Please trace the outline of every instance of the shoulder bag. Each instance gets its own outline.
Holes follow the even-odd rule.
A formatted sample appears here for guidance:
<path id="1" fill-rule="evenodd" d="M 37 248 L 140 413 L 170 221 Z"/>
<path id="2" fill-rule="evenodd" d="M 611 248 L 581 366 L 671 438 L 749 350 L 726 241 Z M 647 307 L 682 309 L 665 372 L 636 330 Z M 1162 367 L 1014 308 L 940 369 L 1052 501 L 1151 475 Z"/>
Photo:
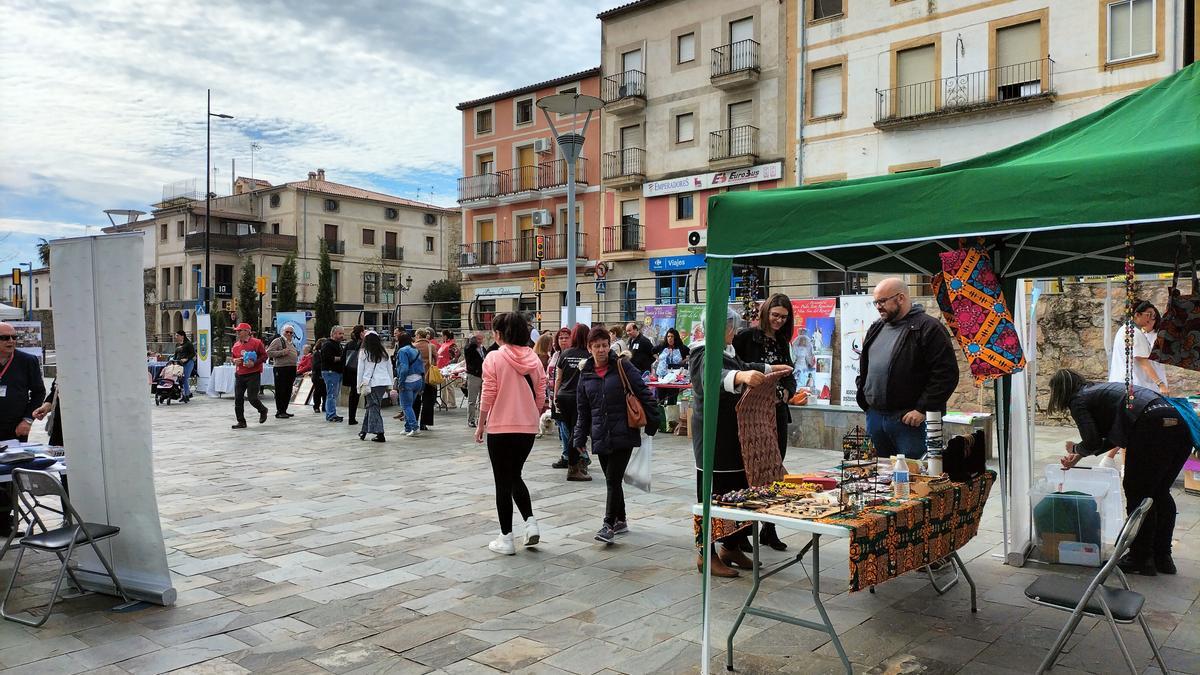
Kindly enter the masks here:
<path id="1" fill-rule="evenodd" d="M 426 371 L 425 376 L 425 383 L 436 386 L 443 384 L 444 378 L 440 370 L 436 365 L 436 358 L 433 351 L 432 345 L 428 345 L 427 350 L 429 358 L 429 366 Z"/>
<path id="2" fill-rule="evenodd" d="M 647 425 L 647 420 L 646 413 L 638 396 L 633 392 L 624 369 L 624 365 L 622 359 L 618 359 L 613 365 L 617 370 L 622 383 L 622 387 L 624 391 L 627 417 L 627 423 L 630 429 L 639 429 Z"/>
<path id="3" fill-rule="evenodd" d="M 1198 278 L 1196 262 L 1192 255 L 1190 244 L 1186 239 L 1176 252 L 1175 269 L 1169 296 L 1169 303 L 1158 328 L 1157 339 L 1149 358 L 1155 361 L 1195 371 L 1200 371 L 1200 282 Z M 1192 294 L 1184 294 L 1179 287 L 1180 257 L 1181 248 L 1191 260 L 1192 274 Z"/>

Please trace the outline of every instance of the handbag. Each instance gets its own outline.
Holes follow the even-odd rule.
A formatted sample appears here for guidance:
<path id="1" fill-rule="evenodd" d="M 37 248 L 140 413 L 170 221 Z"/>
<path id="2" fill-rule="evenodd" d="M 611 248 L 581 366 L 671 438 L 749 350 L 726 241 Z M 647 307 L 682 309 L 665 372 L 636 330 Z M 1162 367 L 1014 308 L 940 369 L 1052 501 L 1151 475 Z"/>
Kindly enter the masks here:
<path id="1" fill-rule="evenodd" d="M 630 429 L 639 429 L 643 427 L 647 424 L 647 419 L 645 411 L 640 400 L 632 390 L 628 380 L 622 363 L 619 359 L 615 365 L 621 380 L 625 396 L 627 423 Z"/>
<path id="2" fill-rule="evenodd" d="M 371 393 L 372 386 L 370 383 L 380 362 L 376 362 L 372 369 L 371 374 L 364 383 L 360 381 L 358 385 L 358 392 L 360 396 L 365 397 Z"/>
<path id="3" fill-rule="evenodd" d="M 436 361 L 433 352 L 431 344 L 428 349 L 430 365 L 425 374 L 425 383 L 432 385 L 440 385 L 444 383 L 444 378 L 439 368 L 436 367 Z"/>
<path id="4" fill-rule="evenodd" d="M 1158 336 L 1149 358 L 1155 361 L 1195 371 L 1200 371 L 1200 282 L 1198 278 L 1196 261 L 1192 254 L 1189 241 L 1185 240 L 1181 248 L 1191 260 L 1192 276 L 1192 293 L 1186 296 L 1179 288 L 1179 248 L 1176 252 L 1175 268 L 1169 295 L 1168 306 L 1158 328 Z"/>
<path id="5" fill-rule="evenodd" d="M 983 430 L 976 430 L 969 435 L 956 435 L 949 440 L 943 454 L 943 470 L 949 477 L 951 481 L 964 482 L 986 470 L 985 445 L 985 435 Z"/>

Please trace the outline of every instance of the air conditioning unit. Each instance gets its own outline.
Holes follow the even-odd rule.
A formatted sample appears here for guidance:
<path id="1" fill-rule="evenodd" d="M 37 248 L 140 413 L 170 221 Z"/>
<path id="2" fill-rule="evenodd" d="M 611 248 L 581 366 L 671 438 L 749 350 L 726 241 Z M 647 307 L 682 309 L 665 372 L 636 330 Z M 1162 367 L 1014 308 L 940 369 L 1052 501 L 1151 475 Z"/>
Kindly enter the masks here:
<path id="1" fill-rule="evenodd" d="M 550 210 L 546 209 L 541 209 L 533 211 L 532 215 L 532 221 L 534 226 L 541 227 L 548 227 L 553 225 L 553 218 Z"/>
<path id="2" fill-rule="evenodd" d="M 533 150 L 538 153 L 543 153 L 551 151 L 553 146 L 551 139 L 545 138 L 534 139 Z"/>
<path id="3" fill-rule="evenodd" d="M 477 254 L 474 252 L 465 252 L 460 254 L 460 267 L 467 267 L 477 265 Z"/>
<path id="4" fill-rule="evenodd" d="M 687 236 L 689 247 L 694 248 L 706 248 L 707 244 L 707 229 L 702 229 L 698 230 L 690 230 Z"/>

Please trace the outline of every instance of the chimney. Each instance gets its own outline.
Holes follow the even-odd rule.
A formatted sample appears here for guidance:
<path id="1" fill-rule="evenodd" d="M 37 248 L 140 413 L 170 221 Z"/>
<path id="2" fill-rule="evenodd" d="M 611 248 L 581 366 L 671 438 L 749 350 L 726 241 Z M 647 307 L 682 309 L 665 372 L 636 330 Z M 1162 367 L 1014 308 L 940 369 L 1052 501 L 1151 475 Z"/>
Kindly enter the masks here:
<path id="1" fill-rule="evenodd" d="M 317 175 L 317 180 L 321 181 L 325 181 L 325 171 L 323 168 L 319 168 L 316 173 Z"/>
<path id="2" fill-rule="evenodd" d="M 312 181 L 316 179 L 316 173 L 310 171 L 308 174 L 308 180 Z"/>

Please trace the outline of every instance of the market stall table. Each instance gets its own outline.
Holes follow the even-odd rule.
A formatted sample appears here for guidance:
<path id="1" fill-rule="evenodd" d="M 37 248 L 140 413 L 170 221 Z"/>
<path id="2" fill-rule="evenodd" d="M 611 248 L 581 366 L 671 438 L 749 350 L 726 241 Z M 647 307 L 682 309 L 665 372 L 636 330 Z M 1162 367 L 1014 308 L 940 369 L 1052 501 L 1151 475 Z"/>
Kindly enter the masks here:
<path id="1" fill-rule="evenodd" d="M 236 371 L 234 365 L 224 365 L 213 368 L 209 381 L 209 388 L 206 393 L 210 396 L 220 396 L 225 393 L 229 393 L 234 391 Z M 265 366 L 260 377 L 260 387 L 274 386 L 273 373 L 273 368 Z"/>
<path id="2" fill-rule="evenodd" d="M 946 490 L 902 501 L 890 501 L 855 512 L 845 512 L 810 520 L 730 507 L 711 506 L 711 517 L 750 524 L 753 547 L 752 585 L 744 605 L 727 638 L 726 663 L 728 671 L 733 669 L 733 640 L 746 615 L 763 617 L 827 633 L 847 672 L 852 672 L 851 665 L 820 597 L 820 542 L 822 536 L 850 539 L 850 592 L 862 590 L 915 570 L 926 569 L 937 593 L 942 594 L 957 582 L 957 575 L 951 583 L 939 586 L 928 565 L 947 558 L 970 585 L 972 613 L 976 611 L 976 587 L 957 551 L 976 535 L 985 503 L 997 474 L 988 471 L 965 483 L 954 483 Z M 762 580 L 802 561 L 811 552 L 810 576 L 813 598 L 822 622 L 816 622 L 753 605 Z M 762 522 L 811 534 L 810 540 L 793 559 L 764 573 L 759 562 L 759 530 Z M 693 514 L 703 515 L 703 504 L 693 506 Z"/>

